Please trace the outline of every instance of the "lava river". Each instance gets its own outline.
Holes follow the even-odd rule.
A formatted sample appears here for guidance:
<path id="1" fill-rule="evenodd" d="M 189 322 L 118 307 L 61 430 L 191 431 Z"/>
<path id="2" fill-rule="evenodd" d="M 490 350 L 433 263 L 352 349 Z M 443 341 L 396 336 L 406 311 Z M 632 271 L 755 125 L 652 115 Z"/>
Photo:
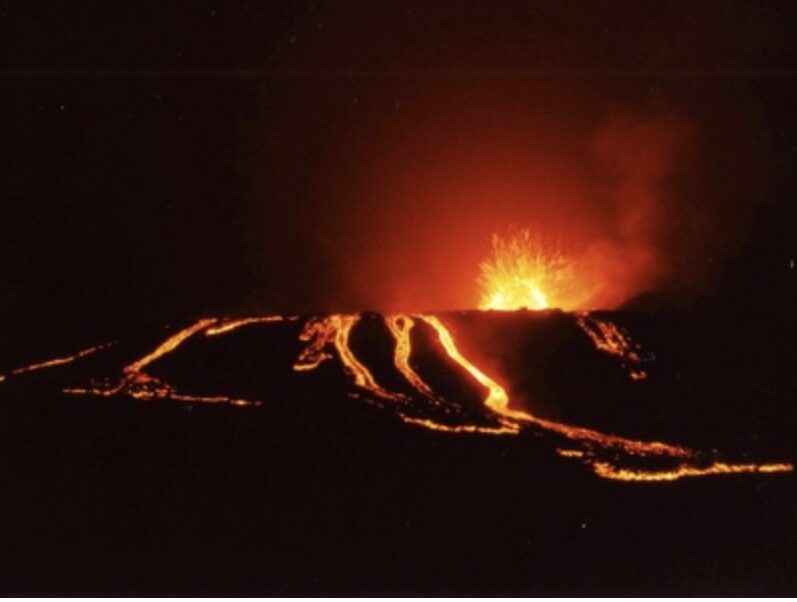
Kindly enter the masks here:
<path id="1" fill-rule="evenodd" d="M 341 371 L 348 383 L 348 396 L 369 403 L 378 411 L 389 412 L 408 425 L 451 435 L 521 437 L 542 431 L 557 441 L 555 449 L 560 457 L 583 463 L 600 478 L 633 482 L 664 482 L 713 475 L 792 473 L 792 462 L 732 462 L 716 451 L 661 441 L 635 439 L 549 419 L 513 405 L 506 388 L 460 349 L 453 329 L 435 314 L 394 314 L 369 317 L 390 335 L 392 350 L 392 384 L 381 383 L 367 353 L 357 352 L 351 338 L 364 324 L 363 314 L 337 314 L 305 318 L 294 316 L 265 316 L 232 320 L 216 318 L 203 319 L 175 333 L 145 355 L 121 365 L 120 374 L 93 378 L 89 384 L 62 386 L 63 394 L 108 397 L 128 396 L 140 400 L 164 400 L 181 403 L 200 403 L 267 407 L 268 400 L 235 395 L 188 392 L 149 371 L 161 360 L 174 354 L 188 342 L 216 339 L 256 326 L 266 328 L 289 324 L 297 330 L 299 351 L 287 369 L 294 377 L 309 379 L 321 369 Z M 625 330 L 609 320 L 587 312 L 566 314 L 598 353 L 610 355 L 627 378 L 636 381 L 647 378 L 642 351 Z M 480 402 L 471 408 L 454 394 L 440 392 L 418 368 L 414 336 L 420 327 L 426 331 L 435 351 L 447 360 L 446 370 L 457 370 L 468 378 L 472 389 L 479 391 Z M 94 356 L 114 344 L 104 344 L 67 356 L 15 369 L 0 377 L 0 382 L 18 379 L 35 370 L 62 366 Z"/>

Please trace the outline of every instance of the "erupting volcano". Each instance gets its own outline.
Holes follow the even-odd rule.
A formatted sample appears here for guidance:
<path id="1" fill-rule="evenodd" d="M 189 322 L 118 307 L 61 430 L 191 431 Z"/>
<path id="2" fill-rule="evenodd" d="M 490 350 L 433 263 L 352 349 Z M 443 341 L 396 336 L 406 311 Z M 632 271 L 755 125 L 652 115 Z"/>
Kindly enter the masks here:
<path id="1" fill-rule="evenodd" d="M 571 346 L 590 348 L 593 355 L 611 360 L 603 368 L 611 374 L 623 374 L 628 387 L 648 378 L 645 350 L 605 312 L 576 311 L 568 314 L 554 308 L 568 304 L 568 292 L 574 288 L 572 263 L 561 253 L 545 251 L 525 229 L 507 239 L 493 238 L 493 254 L 481 266 L 482 312 L 395 314 L 336 314 L 305 317 L 276 315 L 235 319 L 206 318 L 176 332 L 139 359 L 123 360 L 124 352 L 114 361 L 122 362 L 118 374 L 95 375 L 91 382 L 60 384 L 64 394 L 106 397 L 127 396 L 140 400 L 165 400 L 193 404 L 205 403 L 261 407 L 256 411 L 267 411 L 271 399 L 232 394 L 222 389 L 240 390 L 228 372 L 219 374 L 210 391 L 196 389 L 214 368 L 204 354 L 223 353 L 223 342 L 250 330 L 268 342 L 270 336 L 277 341 L 262 362 L 270 362 L 264 384 L 266 388 L 305 399 L 316 377 L 328 383 L 321 395 L 343 395 L 366 402 L 408 424 L 450 434 L 529 437 L 541 432 L 551 439 L 551 447 L 560 457 L 578 460 L 602 478 L 626 481 L 671 481 L 687 477 L 749 473 L 792 472 L 791 462 L 728 461 L 722 453 L 681 443 L 635 439 L 538 415 L 536 394 L 524 389 L 525 375 L 512 373 L 492 359 L 482 366 L 489 355 L 467 340 L 468 352 L 462 351 L 462 336 L 451 322 L 472 322 L 480 329 L 493 330 L 497 319 L 508 320 L 524 335 L 533 338 L 535 328 L 555 328 L 559 338 Z M 49 367 L 59 367 L 98 355 L 100 350 L 119 345 L 107 343 L 61 358 L 11 370 L 2 380 Z M 204 378 L 183 370 L 182 383 L 174 383 L 158 371 L 158 365 L 172 358 L 178 362 L 184 350 L 186 366 L 203 364 Z M 390 348 L 391 366 L 382 361 L 383 349 Z M 520 405 L 512 400 L 511 390 L 526 400 Z M 287 337 L 294 341 L 293 348 L 283 346 Z M 548 352 L 563 353 L 548 342 Z M 502 355 L 509 357 L 511 350 L 502 349 Z M 576 380 L 582 377 L 576 372 L 569 377 Z M 492 343 L 501 350 L 501 341 Z"/>
<path id="2" fill-rule="evenodd" d="M 0 120 L 7 149 L 0 160 L 0 318 L 0 476 L 5 487 L 0 508 L 0 594 L 458 596 L 793 595 L 797 590 L 797 352 L 797 210 L 797 2 L 693 1 L 309 2 L 223 2 L 98 3 L 5 2 L 1 10 Z"/>
<path id="3" fill-rule="evenodd" d="M 565 309 L 569 307 L 566 290 L 573 285 L 573 271 L 572 262 L 558 251 L 547 250 L 532 234 L 527 228 L 503 237 L 495 233 L 492 238 L 492 256 L 481 263 L 481 273 L 479 283 L 482 289 L 482 297 L 479 305 L 479 309 L 508 310 L 526 309 L 541 310 L 553 307 Z"/>

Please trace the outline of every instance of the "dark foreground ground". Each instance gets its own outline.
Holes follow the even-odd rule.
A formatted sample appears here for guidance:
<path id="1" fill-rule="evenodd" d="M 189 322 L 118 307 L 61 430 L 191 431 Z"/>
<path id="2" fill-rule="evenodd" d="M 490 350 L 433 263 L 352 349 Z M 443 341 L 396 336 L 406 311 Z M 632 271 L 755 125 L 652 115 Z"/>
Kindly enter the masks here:
<path id="1" fill-rule="evenodd" d="M 161 374 L 214 389 L 224 384 L 267 401 L 263 406 L 243 408 L 58 395 L 62 381 L 79 380 L 117 360 L 99 358 L 0 384 L 0 474 L 5 485 L 2 497 L 0 587 L 6 593 L 534 594 L 773 594 L 797 592 L 797 482 L 794 475 L 709 477 L 658 484 L 632 484 L 601 480 L 580 464 L 557 456 L 549 436 L 531 432 L 515 437 L 444 434 L 402 424 L 395 416 L 347 397 L 337 376 L 318 374 L 305 391 L 271 385 L 263 375 L 286 368 L 299 347 L 293 330 L 274 335 L 257 329 L 232 335 L 205 355 L 187 345 L 183 355 L 164 359 Z M 710 321 L 689 315 L 616 316 L 654 356 L 645 383 L 632 383 L 579 339 L 563 335 L 557 318 L 468 315 L 448 316 L 466 348 L 481 348 L 490 358 L 503 348 L 500 360 L 515 389 L 525 382 L 546 416 L 629 435 L 654 437 L 767 461 L 794 461 L 795 381 L 790 332 L 762 316 Z M 149 349 L 164 333 L 133 336 L 132 348 Z M 57 356 L 46 349 L 37 358 Z"/>

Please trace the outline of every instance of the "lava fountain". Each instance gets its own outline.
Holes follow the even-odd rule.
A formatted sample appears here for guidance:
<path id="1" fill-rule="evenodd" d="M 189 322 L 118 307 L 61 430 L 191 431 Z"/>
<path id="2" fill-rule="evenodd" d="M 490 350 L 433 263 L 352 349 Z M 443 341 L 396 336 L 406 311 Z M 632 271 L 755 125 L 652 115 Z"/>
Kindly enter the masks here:
<path id="1" fill-rule="evenodd" d="M 573 263 L 561 252 L 548 249 L 527 229 L 511 232 L 505 237 L 495 233 L 492 238 L 492 252 L 489 258 L 481 263 L 478 282 L 482 290 L 479 308 L 486 310 L 516 310 L 521 309 L 540 310 L 556 307 L 565 308 L 567 304 L 566 294 L 573 281 Z"/>

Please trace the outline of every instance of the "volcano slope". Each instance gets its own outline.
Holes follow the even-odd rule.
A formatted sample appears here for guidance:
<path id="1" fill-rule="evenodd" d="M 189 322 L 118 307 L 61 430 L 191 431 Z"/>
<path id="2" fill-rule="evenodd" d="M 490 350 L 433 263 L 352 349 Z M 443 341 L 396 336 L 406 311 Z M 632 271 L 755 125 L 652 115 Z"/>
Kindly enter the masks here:
<path id="1" fill-rule="evenodd" d="M 763 346 L 757 330 L 735 325 L 731 333 L 683 314 L 659 315 L 520 311 L 395 315 L 266 316 L 242 319 L 204 319 L 162 332 L 140 334 L 24 362 L 3 372 L 3 469 L 7 483 L 3 588 L 19 592 L 536 593 L 791 592 L 796 588 L 790 564 L 797 546 L 793 466 L 794 382 L 784 333 L 767 333 L 768 362 L 750 362 L 749 349 Z"/>

